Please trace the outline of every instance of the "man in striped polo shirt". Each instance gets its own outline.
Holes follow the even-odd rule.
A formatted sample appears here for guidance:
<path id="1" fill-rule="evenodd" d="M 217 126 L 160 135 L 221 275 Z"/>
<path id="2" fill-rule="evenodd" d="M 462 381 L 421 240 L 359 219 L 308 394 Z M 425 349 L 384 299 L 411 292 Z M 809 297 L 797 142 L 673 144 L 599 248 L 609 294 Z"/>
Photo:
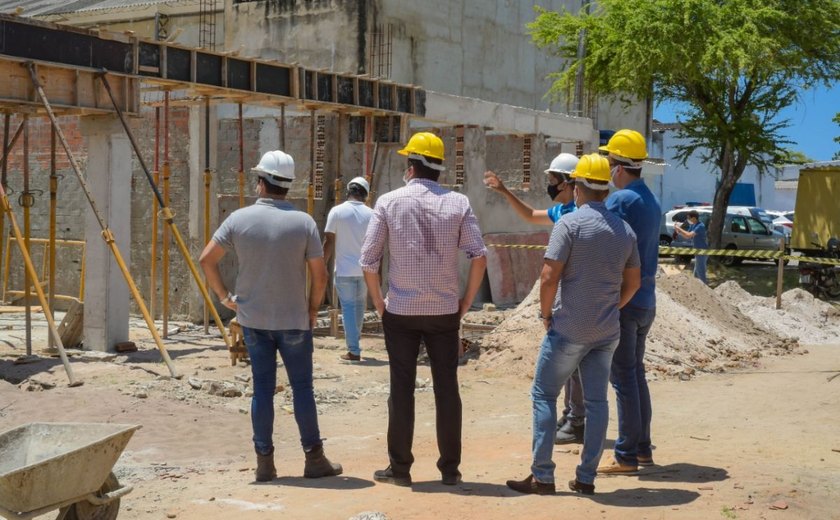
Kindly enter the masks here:
<path id="1" fill-rule="evenodd" d="M 624 221 L 606 209 L 604 202 L 609 189 L 610 171 L 608 161 L 595 153 L 581 158 L 572 176 L 578 210 L 562 217 L 554 227 L 545 257 L 540 286 L 540 317 L 547 331 L 538 355 L 532 391 L 533 409 L 533 461 L 530 475 L 524 480 L 507 482 L 508 487 L 522 493 L 553 494 L 555 490 L 552 454 L 557 412 L 557 398 L 563 385 L 575 369 L 579 369 L 585 398 L 586 426 L 580 464 L 576 471 L 576 478 L 569 483 L 570 490 L 593 495 L 596 470 L 602 453 L 608 422 L 607 390 L 612 357 L 619 340 L 619 309 L 628 302 L 640 285 L 639 256 L 633 231 Z"/>

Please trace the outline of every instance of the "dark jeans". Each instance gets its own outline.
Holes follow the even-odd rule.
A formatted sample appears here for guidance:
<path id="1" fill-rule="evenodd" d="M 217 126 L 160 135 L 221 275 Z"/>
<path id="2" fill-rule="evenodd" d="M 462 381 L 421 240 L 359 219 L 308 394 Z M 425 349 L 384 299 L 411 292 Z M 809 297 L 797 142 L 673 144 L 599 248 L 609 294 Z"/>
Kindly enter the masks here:
<path id="1" fill-rule="evenodd" d="M 292 390 L 294 414 L 300 434 L 301 444 L 305 451 L 321 444 L 313 386 L 313 339 L 311 330 L 265 330 L 242 327 L 244 338 L 251 362 L 254 394 L 252 398 L 251 413 L 255 448 L 258 453 L 267 454 L 273 448 L 274 401 L 277 366 L 276 357 L 278 350 L 283 361 Z"/>
<path id="2" fill-rule="evenodd" d="M 581 426 L 584 424 L 585 412 L 583 390 L 579 370 L 575 370 L 564 386 L 565 391 L 564 396 L 564 407 L 562 415 L 567 417 L 573 426 Z"/>
<path id="3" fill-rule="evenodd" d="M 457 374 L 458 362 L 460 318 L 458 314 L 425 316 L 407 316 L 386 312 L 381 316 L 390 366 L 390 385 L 388 435 L 388 450 L 391 467 L 396 475 L 408 474 L 414 461 L 412 450 L 415 416 L 415 401 L 414 396 L 417 362 L 421 340 L 424 342 L 431 366 L 436 410 L 436 426 L 439 455 L 437 466 L 443 475 L 460 475 L 462 411 Z"/>
<path id="4" fill-rule="evenodd" d="M 626 305 L 620 312 L 620 340 L 613 357 L 610 380 L 615 390 L 617 399 L 618 435 L 615 444 L 615 459 L 624 464 L 637 465 L 639 455 L 651 457 L 651 437 L 650 428 L 652 411 L 651 400 L 645 374 L 644 357 L 646 346 L 646 338 L 655 317 L 655 309 L 647 309 Z"/>

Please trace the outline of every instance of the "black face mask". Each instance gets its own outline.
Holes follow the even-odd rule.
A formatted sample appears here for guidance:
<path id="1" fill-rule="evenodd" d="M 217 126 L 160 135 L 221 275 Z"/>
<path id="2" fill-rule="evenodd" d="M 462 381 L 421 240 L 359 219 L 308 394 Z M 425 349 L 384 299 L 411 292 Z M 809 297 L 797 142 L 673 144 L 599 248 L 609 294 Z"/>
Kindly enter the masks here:
<path id="1" fill-rule="evenodd" d="M 559 185 L 549 184 L 547 186 L 547 192 L 552 201 L 557 197 L 561 190 L 560 189 Z"/>

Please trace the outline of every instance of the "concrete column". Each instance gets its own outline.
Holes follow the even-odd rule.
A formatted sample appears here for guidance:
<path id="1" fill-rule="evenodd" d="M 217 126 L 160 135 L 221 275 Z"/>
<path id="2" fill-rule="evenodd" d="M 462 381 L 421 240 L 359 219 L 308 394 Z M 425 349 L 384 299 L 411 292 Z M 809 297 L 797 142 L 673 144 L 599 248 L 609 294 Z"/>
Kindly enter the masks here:
<path id="1" fill-rule="evenodd" d="M 116 116 L 81 117 L 81 131 L 87 140 L 88 156 L 86 174 L 86 183 L 101 216 L 116 238 L 116 243 L 128 267 L 130 267 L 130 220 L 132 160 L 130 142 Z M 115 344 L 129 339 L 129 318 L 130 294 L 123 275 L 101 235 L 101 229 L 92 211 L 88 209 L 85 221 L 86 257 L 86 273 L 84 301 L 84 343 L 87 350 L 112 351 Z"/>

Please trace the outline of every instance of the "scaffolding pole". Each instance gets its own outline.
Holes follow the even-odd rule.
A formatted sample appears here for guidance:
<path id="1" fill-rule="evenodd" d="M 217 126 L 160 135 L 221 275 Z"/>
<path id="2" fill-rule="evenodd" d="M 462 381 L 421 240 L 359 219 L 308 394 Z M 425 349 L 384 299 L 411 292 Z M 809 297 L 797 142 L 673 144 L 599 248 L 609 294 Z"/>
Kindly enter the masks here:
<path id="1" fill-rule="evenodd" d="M 310 160 L 309 183 L 307 194 L 307 212 L 311 217 L 314 213 L 315 185 L 315 159 L 316 137 L 316 113 L 314 109 L 310 111 Z"/>
<path id="2" fill-rule="evenodd" d="M 150 287 L 150 313 L 153 320 L 157 317 L 156 311 L 157 301 L 157 256 L 158 234 L 158 199 L 153 192 L 152 197 L 152 216 L 151 245 Z M 155 128 L 154 151 L 154 182 L 157 186 L 160 182 L 159 146 L 160 122 L 160 107 L 155 107 Z"/>
<path id="3" fill-rule="evenodd" d="M 162 232 L 162 335 L 164 339 L 168 339 L 169 304 L 170 304 L 169 293 L 170 236 L 168 227 L 164 226 Z M 163 138 L 164 146 L 162 174 L 163 176 L 163 197 L 160 202 L 161 208 L 168 207 L 170 200 L 170 179 L 171 173 L 169 159 L 169 110 L 170 92 L 167 90 L 164 97 Z"/>
<path id="4" fill-rule="evenodd" d="M 3 154 L 0 178 L 0 183 L 5 189 L 7 180 L 7 159 L 10 148 L 9 140 L 10 122 L 11 116 L 7 111 L 4 115 Z M 3 246 L 3 242 L 5 239 L 5 216 L 4 212 L 0 212 L 0 251 L 2 251 Z"/>
<path id="5" fill-rule="evenodd" d="M 205 98 L 205 158 L 204 181 L 204 244 L 209 243 L 211 227 L 210 223 L 211 215 L 211 193 L 212 173 L 210 169 L 210 99 L 208 95 Z M 203 313 L 204 335 L 209 334 L 209 307 L 213 304 L 207 300 L 204 300 L 203 307 Z M 207 281 L 205 276 L 204 283 L 206 288 Z"/>
<path id="6" fill-rule="evenodd" d="M 244 162 L 244 135 L 243 112 L 243 107 L 242 103 L 238 103 L 238 119 L 239 141 L 239 164 L 238 177 L 239 199 L 239 207 L 242 208 L 245 204 L 245 185 Z"/>
<path id="7" fill-rule="evenodd" d="M 25 268 L 28 274 L 34 282 L 34 287 L 46 319 L 48 323 L 48 327 L 51 333 L 56 339 L 56 345 L 58 349 L 59 356 L 63 364 L 69 380 L 69 386 L 74 387 L 84 383 L 76 378 L 68 359 L 52 316 L 48 309 L 46 297 L 38 280 L 38 277 L 21 232 L 16 220 L 4 186 L 0 185 L 0 203 L 4 212 L 9 216 L 9 224 L 24 260 Z"/>
<path id="8" fill-rule="evenodd" d="M 56 154 L 56 136 L 55 129 L 51 127 L 50 154 L 50 177 L 49 181 L 50 193 L 49 222 L 49 236 L 48 255 L 49 259 L 48 286 L 49 314 L 54 317 L 56 274 L 56 231 L 57 209 L 57 196 L 58 184 Z M 48 348 L 53 349 L 55 345 L 55 340 L 51 331 L 48 335 Z"/>
<path id="9" fill-rule="evenodd" d="M 155 183 L 141 154 L 140 150 L 123 114 L 115 102 L 114 107 L 125 130 L 136 156 L 153 191 L 155 197 L 161 206 L 161 214 L 167 227 L 163 230 L 170 229 L 181 254 L 187 265 L 203 297 L 206 306 L 211 313 L 225 343 L 229 349 L 233 346 L 229 337 L 226 332 L 221 318 L 212 302 L 210 295 L 195 265 L 190 256 L 189 251 L 174 221 L 173 215 Z M 114 101 L 110 86 L 105 75 L 99 76 L 113 102 Z"/>
<path id="10" fill-rule="evenodd" d="M 30 186 L 29 163 L 29 135 L 28 114 L 23 114 L 23 159 L 22 163 L 23 177 L 23 189 L 19 199 L 19 204 L 23 207 L 24 235 L 24 246 L 27 251 L 31 251 L 31 218 L 30 209 L 34 200 L 29 190 Z M 24 277 L 24 291 L 25 323 L 26 327 L 25 334 L 25 340 L 27 356 L 32 356 L 32 312 L 30 300 L 31 294 L 30 289 L 32 281 L 27 270 L 25 270 Z M 50 312 L 45 308 L 45 312 Z"/>
<path id="11" fill-rule="evenodd" d="M 44 107 L 52 125 L 72 167 L 90 207 L 99 225 L 103 239 L 109 248 L 124 277 L 130 291 L 146 322 L 165 363 L 169 370 L 172 377 L 179 378 L 171 359 L 157 331 L 143 299 L 116 244 L 113 232 L 108 228 L 99 211 L 82 175 L 81 170 L 59 125 L 55 115 L 43 89 L 38 79 L 34 63 L 27 62 L 32 83 Z M 47 307 L 45 298 L 39 284 L 36 284 L 36 289 L 41 299 L 42 306 Z M 31 271 L 30 276 L 37 278 L 30 259 L 27 263 L 27 269 Z M 60 351 L 64 351 L 56 331 L 52 330 L 59 341 Z M 49 313 L 45 313 L 49 322 L 54 325 Z"/>

